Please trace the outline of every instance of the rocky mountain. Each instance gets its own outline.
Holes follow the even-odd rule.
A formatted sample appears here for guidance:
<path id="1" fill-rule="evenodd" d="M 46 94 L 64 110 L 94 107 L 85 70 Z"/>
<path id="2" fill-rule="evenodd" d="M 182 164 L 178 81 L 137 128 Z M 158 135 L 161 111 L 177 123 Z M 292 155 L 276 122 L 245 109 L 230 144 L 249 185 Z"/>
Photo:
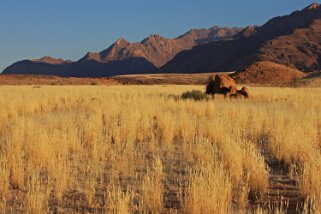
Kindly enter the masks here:
<path id="1" fill-rule="evenodd" d="M 318 71 L 321 67 L 321 6 L 315 3 L 300 11 L 296 11 L 289 15 L 274 18 L 270 20 L 262 26 L 246 28 L 238 34 L 234 40 L 228 40 L 199 45 L 190 50 L 182 51 L 176 57 L 161 68 L 161 72 L 199 72 L 222 71 L 234 71 L 243 70 L 258 61 L 270 61 L 286 65 L 304 71 Z"/>
<path id="2" fill-rule="evenodd" d="M 86 55 L 76 62 L 65 61 L 48 57 L 35 60 L 25 60 L 15 63 L 4 70 L 3 74 L 39 74 L 65 76 L 86 77 L 111 76 L 118 74 L 126 74 L 149 73 L 156 71 L 160 67 L 164 65 L 173 58 L 178 53 L 184 50 L 188 50 L 197 45 L 216 41 L 227 40 L 231 40 L 236 35 L 244 29 L 240 28 L 222 28 L 215 26 L 208 29 L 197 29 L 191 30 L 181 36 L 174 39 L 165 38 L 158 35 L 151 35 L 139 42 L 131 43 L 121 38 L 108 48 L 98 53 L 88 52 Z"/>

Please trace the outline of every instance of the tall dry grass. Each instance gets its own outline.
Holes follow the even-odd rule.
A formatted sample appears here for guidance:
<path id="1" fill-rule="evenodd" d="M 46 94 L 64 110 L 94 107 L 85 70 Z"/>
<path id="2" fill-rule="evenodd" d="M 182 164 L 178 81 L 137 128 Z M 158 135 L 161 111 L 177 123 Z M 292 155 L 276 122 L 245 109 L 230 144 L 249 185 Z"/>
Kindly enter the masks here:
<path id="1" fill-rule="evenodd" d="M 178 100 L 172 98 L 171 94 L 178 95 L 185 91 L 194 89 L 203 90 L 201 86 L 46 86 L 36 89 L 31 86 L 3 86 L 0 95 L 0 171 L 2 179 L 0 181 L 0 208 L 10 213 L 21 212 L 39 213 L 50 212 L 84 212 L 131 213 L 135 212 L 156 213 L 178 209 L 187 213 L 230 213 L 235 206 L 244 210 L 249 206 L 248 196 L 254 194 L 258 197 L 266 191 L 268 184 L 268 171 L 260 150 L 264 144 L 272 156 L 294 168 L 293 175 L 300 178 L 300 188 L 303 197 L 309 198 L 315 212 L 321 209 L 318 206 L 321 193 L 320 176 L 321 169 L 320 152 L 321 136 L 320 89 L 253 88 L 254 100 L 213 100 L 196 102 L 191 100 Z"/>

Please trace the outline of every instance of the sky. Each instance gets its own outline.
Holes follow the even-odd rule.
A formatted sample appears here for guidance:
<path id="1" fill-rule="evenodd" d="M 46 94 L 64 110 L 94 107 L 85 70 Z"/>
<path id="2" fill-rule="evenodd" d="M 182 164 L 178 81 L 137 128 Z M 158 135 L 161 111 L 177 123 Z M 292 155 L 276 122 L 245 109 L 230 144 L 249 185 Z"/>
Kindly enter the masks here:
<path id="1" fill-rule="evenodd" d="M 302 9 L 315 1 L 305 0 L 27 0 L 0 0 L 0 72 L 6 67 L 19 60 L 40 58 L 44 56 L 74 60 L 78 60 L 89 51 L 98 52 L 108 47 L 118 39 L 122 37 L 131 42 L 139 41 L 151 34 L 159 34 L 165 37 L 172 38 L 176 37 L 191 29 L 198 28 L 208 28 L 215 25 L 233 27 L 231 26 L 241 27 L 251 25 L 262 25 L 272 17 L 289 14 L 293 11 Z"/>

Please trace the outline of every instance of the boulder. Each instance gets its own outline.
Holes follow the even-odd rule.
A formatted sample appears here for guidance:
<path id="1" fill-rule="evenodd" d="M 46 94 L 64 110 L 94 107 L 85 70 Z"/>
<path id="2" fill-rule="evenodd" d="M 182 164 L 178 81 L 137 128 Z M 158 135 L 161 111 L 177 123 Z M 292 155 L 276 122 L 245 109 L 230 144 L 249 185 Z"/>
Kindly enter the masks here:
<path id="1" fill-rule="evenodd" d="M 223 74 L 219 75 L 216 75 L 214 80 L 213 77 L 211 77 L 209 78 L 208 83 L 206 89 L 206 93 L 209 94 L 213 95 L 216 94 L 223 94 L 227 96 L 227 95 L 231 94 L 235 94 L 237 90 L 235 80 L 230 77 L 230 76 Z"/>
<path id="2" fill-rule="evenodd" d="M 252 96 L 247 87 L 243 87 L 241 90 L 237 90 L 236 93 L 229 94 L 229 97 L 232 98 L 251 98 Z"/>
<path id="3" fill-rule="evenodd" d="M 241 90 L 237 90 L 236 94 L 238 94 L 244 97 L 245 98 L 250 98 L 251 96 L 251 95 L 247 87 L 243 87 Z"/>

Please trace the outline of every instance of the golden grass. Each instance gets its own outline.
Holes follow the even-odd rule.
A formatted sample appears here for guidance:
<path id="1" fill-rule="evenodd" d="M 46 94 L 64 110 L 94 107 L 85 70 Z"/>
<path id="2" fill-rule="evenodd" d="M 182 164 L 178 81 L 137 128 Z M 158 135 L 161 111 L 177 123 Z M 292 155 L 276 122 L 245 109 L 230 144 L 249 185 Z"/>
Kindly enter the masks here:
<path id="1" fill-rule="evenodd" d="M 219 99 L 206 101 L 176 100 L 169 95 L 178 95 L 185 91 L 194 89 L 205 90 L 201 86 L 44 86 L 36 89 L 31 86 L 2 86 L 0 98 L 0 177 L 0 208 L 10 213 L 20 212 L 40 213 L 58 211 L 64 212 L 131 213 L 136 211 L 146 213 L 169 212 L 172 208 L 187 213 L 232 213 L 232 205 L 242 209 L 249 208 L 248 194 L 260 196 L 265 193 L 268 185 L 268 170 L 260 150 L 263 144 L 275 158 L 286 163 L 293 169 L 291 174 L 300 178 L 299 186 L 302 196 L 309 200 L 315 212 L 320 211 L 321 181 L 321 163 L 320 156 L 321 134 L 320 89 L 260 88 L 251 88 L 254 98 L 249 100 L 239 100 Z M 262 209 L 258 209 L 258 213 L 267 213 Z"/>
<path id="2" fill-rule="evenodd" d="M 199 85 L 206 84 L 209 76 L 214 74 L 215 75 L 222 74 L 222 72 L 217 72 L 213 73 L 186 73 L 178 74 L 180 73 L 148 74 L 140 74 L 124 75 L 120 75 L 112 76 L 111 79 L 113 79 L 122 83 L 137 84 L 150 85 L 155 85 L 153 84 L 160 85 Z M 234 72 L 223 72 L 223 74 L 231 74 Z"/>
<path id="3" fill-rule="evenodd" d="M 206 166 L 196 170 L 196 172 L 191 172 L 191 177 L 190 184 L 188 188 L 188 193 L 186 197 L 183 201 L 183 207 L 184 213 L 220 213 L 222 214 L 230 212 L 231 201 L 232 197 L 232 184 L 222 167 L 216 166 Z"/>

